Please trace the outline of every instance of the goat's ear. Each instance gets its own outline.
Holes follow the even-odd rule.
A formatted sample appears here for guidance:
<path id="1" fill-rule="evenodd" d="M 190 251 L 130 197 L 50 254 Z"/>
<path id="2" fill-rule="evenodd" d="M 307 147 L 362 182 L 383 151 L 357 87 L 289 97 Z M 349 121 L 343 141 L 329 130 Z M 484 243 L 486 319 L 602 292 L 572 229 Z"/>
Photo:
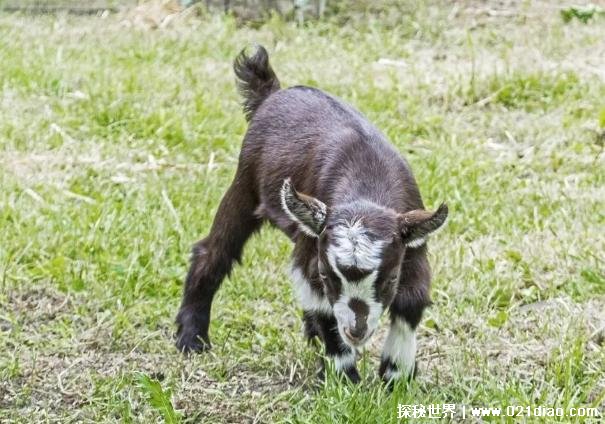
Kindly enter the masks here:
<path id="1" fill-rule="evenodd" d="M 408 247 L 418 247 L 425 243 L 427 236 L 442 226 L 446 220 L 448 213 L 448 207 L 443 202 L 435 212 L 431 212 L 423 209 L 413 210 L 399 215 L 399 230 L 404 244 Z"/>
<path id="2" fill-rule="evenodd" d="M 327 208 L 324 203 L 313 197 L 297 192 L 293 186 L 289 178 L 284 180 L 281 190 L 281 201 L 282 207 L 288 216 L 298 224 L 300 229 L 306 234 L 312 237 L 318 237 L 324 227 L 327 214 Z"/>

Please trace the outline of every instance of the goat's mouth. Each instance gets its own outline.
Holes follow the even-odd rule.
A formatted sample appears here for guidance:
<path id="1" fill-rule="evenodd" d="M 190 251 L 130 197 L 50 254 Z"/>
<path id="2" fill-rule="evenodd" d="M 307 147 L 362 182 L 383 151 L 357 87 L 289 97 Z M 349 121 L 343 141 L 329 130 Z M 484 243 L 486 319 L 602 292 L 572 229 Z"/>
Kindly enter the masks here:
<path id="1" fill-rule="evenodd" d="M 342 337 L 345 342 L 350 346 L 354 348 L 361 348 L 367 343 L 374 333 L 376 329 L 369 330 L 365 332 L 365 334 L 360 337 L 356 337 L 347 329 L 340 327 L 339 329 Z"/>

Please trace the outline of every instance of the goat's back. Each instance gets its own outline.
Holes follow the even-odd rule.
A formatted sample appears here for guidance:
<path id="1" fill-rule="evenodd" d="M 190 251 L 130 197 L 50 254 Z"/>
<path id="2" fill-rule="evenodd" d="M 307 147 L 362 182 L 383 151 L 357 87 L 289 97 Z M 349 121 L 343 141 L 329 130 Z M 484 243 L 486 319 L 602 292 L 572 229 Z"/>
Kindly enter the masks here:
<path id="1" fill-rule="evenodd" d="M 263 203 L 274 203 L 278 206 L 274 198 L 285 178 L 291 178 L 298 190 L 320 198 L 329 203 L 330 197 L 343 190 L 347 190 L 347 182 L 359 184 L 360 179 L 368 185 L 364 193 L 355 193 L 397 209 L 406 209 L 423 206 L 415 182 L 406 162 L 379 131 L 359 112 L 344 102 L 315 88 L 296 86 L 274 92 L 260 105 L 250 123 L 243 145 L 241 159 L 242 165 L 253 172 Z"/>

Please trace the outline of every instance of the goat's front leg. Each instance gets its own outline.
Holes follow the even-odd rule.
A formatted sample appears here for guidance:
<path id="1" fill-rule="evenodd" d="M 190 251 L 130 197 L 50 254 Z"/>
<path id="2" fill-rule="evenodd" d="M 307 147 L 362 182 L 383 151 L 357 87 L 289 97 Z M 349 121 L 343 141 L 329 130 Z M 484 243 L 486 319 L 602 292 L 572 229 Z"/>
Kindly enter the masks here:
<path id="1" fill-rule="evenodd" d="M 306 339 L 310 341 L 317 337 L 323 342 L 326 356 L 333 360 L 337 372 L 343 374 L 354 383 L 360 382 L 360 377 L 355 365 L 358 353 L 343 341 L 338 330 L 337 322 L 319 279 L 316 268 L 317 257 L 304 256 L 306 252 L 315 247 L 315 239 L 302 238 L 297 241 L 293 257 L 293 266 L 291 270 L 291 276 L 295 291 L 303 308 L 303 319 Z M 319 374 L 322 379 L 325 367 L 322 360 L 322 367 Z"/>
<path id="2" fill-rule="evenodd" d="M 338 331 L 336 318 L 332 315 L 320 314 L 316 314 L 316 321 L 320 335 L 325 347 L 325 354 L 334 361 L 335 369 L 337 373 L 343 374 L 352 382 L 357 384 L 360 380 L 360 376 L 356 368 L 357 352 L 354 350 L 343 341 Z"/>
<path id="3" fill-rule="evenodd" d="M 425 245 L 415 249 L 408 249 L 403 262 L 398 289 L 397 293 L 390 307 L 391 326 L 384 346 L 379 370 L 379 374 L 391 389 L 394 381 L 403 378 L 413 378 L 416 371 L 416 329 L 421 319 L 424 310 L 430 303 L 429 291 L 430 285 L 430 270 L 426 256 L 426 250 Z"/>
<path id="4" fill-rule="evenodd" d="M 384 345 L 379 372 L 382 379 L 390 385 L 396 380 L 403 378 L 410 378 L 414 375 L 416 364 L 415 360 L 416 354 L 416 330 L 408 320 L 404 316 L 392 313 L 390 330 Z"/>

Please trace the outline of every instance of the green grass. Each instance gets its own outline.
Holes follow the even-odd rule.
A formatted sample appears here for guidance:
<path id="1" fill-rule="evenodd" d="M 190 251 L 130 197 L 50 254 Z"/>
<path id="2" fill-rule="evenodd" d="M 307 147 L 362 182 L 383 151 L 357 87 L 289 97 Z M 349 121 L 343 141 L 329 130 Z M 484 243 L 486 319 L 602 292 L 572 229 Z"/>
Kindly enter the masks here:
<path id="1" fill-rule="evenodd" d="M 233 18 L 217 16 L 191 19 L 154 32 L 124 26 L 119 18 L 0 15 L 0 422 L 152 422 L 397 422 L 397 404 L 456 404 L 462 406 L 598 407 L 605 415 L 605 253 L 604 72 L 605 27 L 597 21 L 564 23 L 557 7 L 527 1 L 514 8 L 488 13 L 479 6 L 429 2 L 415 8 L 408 1 L 386 20 L 343 16 L 298 27 L 274 17 L 255 27 L 240 27 Z M 243 261 L 224 284 L 215 302 L 211 334 L 214 350 L 207 354 L 184 358 L 173 348 L 174 317 L 178 307 L 191 244 L 207 233 L 221 197 L 233 177 L 245 124 L 230 65 L 239 50 L 255 41 L 267 46 L 283 85 L 312 84 L 350 101 L 382 129 L 411 164 L 428 207 L 447 200 L 451 215 L 446 228 L 431 240 L 434 302 L 419 329 L 419 377 L 411 383 L 400 383 L 389 396 L 375 376 L 383 330 L 361 358 L 362 384 L 354 388 L 330 374 L 324 385 L 315 380 L 316 351 L 303 340 L 300 312 L 293 297 L 286 272 L 291 245 L 283 235 L 267 227 L 247 245 Z M 585 421 L 564 416 L 560 422 Z"/>

